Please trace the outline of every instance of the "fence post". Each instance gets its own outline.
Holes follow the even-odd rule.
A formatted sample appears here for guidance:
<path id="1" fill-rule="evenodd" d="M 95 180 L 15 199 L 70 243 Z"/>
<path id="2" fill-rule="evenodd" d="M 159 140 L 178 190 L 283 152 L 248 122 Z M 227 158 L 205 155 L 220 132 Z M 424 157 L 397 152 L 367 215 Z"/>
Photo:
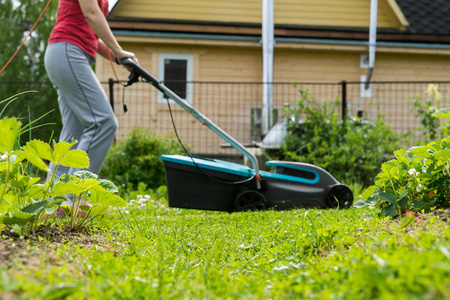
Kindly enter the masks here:
<path id="1" fill-rule="evenodd" d="M 346 118 L 347 102 L 347 83 L 345 80 L 341 82 L 342 88 L 341 102 L 342 108 L 342 115 L 341 117 L 344 121 L 344 123 Z"/>
<path id="2" fill-rule="evenodd" d="M 113 112 L 114 110 L 114 81 L 111 77 L 108 82 L 109 86 L 109 94 L 110 98 L 109 96 L 110 104 L 111 105 Z"/>

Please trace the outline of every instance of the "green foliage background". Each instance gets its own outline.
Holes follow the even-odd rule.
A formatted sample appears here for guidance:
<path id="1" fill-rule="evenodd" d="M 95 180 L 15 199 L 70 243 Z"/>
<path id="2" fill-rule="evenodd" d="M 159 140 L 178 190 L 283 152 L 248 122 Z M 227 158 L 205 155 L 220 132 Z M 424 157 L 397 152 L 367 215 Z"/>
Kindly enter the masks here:
<path id="1" fill-rule="evenodd" d="M 61 121 L 57 105 L 57 98 L 56 91 L 50 83 L 46 73 L 43 60 L 48 38 L 55 23 L 58 0 L 53 0 L 32 34 L 14 59 L 0 76 L 0 99 L 5 99 L 12 95 L 29 90 L 35 90 L 39 93 L 27 94 L 9 105 L 5 111 L 4 116 L 24 118 L 24 123 L 28 123 L 29 119 L 34 120 L 51 110 L 55 110 L 44 118 L 40 123 L 55 123 L 55 126 L 45 126 L 29 133 L 33 136 L 27 135 L 21 136 L 21 144 L 33 138 L 49 141 L 53 131 L 55 139 L 59 136 Z M 49 0 L 0 0 L 0 44 L 3 48 L 0 52 L 0 67 L 4 66 L 16 50 L 36 21 Z"/>
<path id="2" fill-rule="evenodd" d="M 164 166 L 160 156 L 166 154 L 184 154 L 183 150 L 176 140 L 169 139 L 169 136 L 157 136 L 147 129 L 143 128 L 136 128 L 128 134 L 126 139 L 113 146 L 110 150 L 104 164 L 100 175 L 104 176 L 115 183 L 126 191 L 130 192 L 139 188 L 140 183 L 145 184 L 147 188 L 155 189 L 165 184 Z"/>
<path id="3" fill-rule="evenodd" d="M 299 161 L 314 164 L 323 168 L 328 171 L 338 180 L 345 183 L 354 182 L 369 186 L 380 169 L 382 162 L 386 160 L 386 156 L 399 147 L 400 143 L 405 137 L 392 131 L 389 125 L 385 124 L 382 116 L 373 124 L 361 119 L 348 119 L 344 122 L 338 115 L 337 105 L 339 100 L 320 103 L 310 94 L 307 88 L 299 89 L 300 99 L 284 111 L 289 125 L 285 143 L 279 153 L 278 159 L 290 161 Z"/>

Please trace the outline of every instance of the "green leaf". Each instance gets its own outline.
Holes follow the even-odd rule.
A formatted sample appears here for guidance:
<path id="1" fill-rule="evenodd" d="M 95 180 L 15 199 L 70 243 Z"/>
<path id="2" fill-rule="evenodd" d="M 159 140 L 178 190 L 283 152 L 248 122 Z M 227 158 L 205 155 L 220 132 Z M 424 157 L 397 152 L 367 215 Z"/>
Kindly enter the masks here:
<path id="1" fill-rule="evenodd" d="M 72 147 L 72 146 L 76 144 L 76 141 L 72 143 L 68 143 L 68 142 L 63 141 L 55 144 L 54 145 L 54 150 L 53 157 L 54 161 L 52 162 L 60 164 L 65 155 L 69 152 Z"/>
<path id="2" fill-rule="evenodd" d="M 25 146 L 23 148 L 23 152 L 25 152 L 26 157 L 34 157 L 44 159 L 52 162 L 55 163 L 52 150 L 49 144 L 44 142 L 40 140 L 33 140 L 28 142 L 27 142 Z"/>
<path id="3" fill-rule="evenodd" d="M 397 203 L 398 203 L 398 205 L 402 208 L 403 208 L 407 207 L 409 198 L 405 196 L 405 197 L 400 198 Z"/>
<path id="4" fill-rule="evenodd" d="M 443 109 L 436 110 L 432 115 L 433 117 L 440 118 L 450 119 L 450 108 L 441 108 Z"/>
<path id="5" fill-rule="evenodd" d="M 115 193 L 119 192 L 118 188 L 112 181 L 105 179 L 100 179 L 99 182 L 100 182 L 100 186 L 104 188 L 106 190 Z"/>
<path id="6" fill-rule="evenodd" d="M 86 179 L 91 178 L 96 179 L 99 177 L 96 174 L 86 170 L 82 170 L 74 173 L 74 175 L 81 179 Z"/>
<path id="7" fill-rule="evenodd" d="M 88 168 L 90 164 L 89 159 L 87 153 L 81 150 L 75 149 L 76 150 L 71 150 L 64 155 L 60 161 L 60 164 L 63 166 L 77 168 Z"/>
<path id="8" fill-rule="evenodd" d="M 2 213 L 7 212 L 11 205 L 11 204 L 4 196 L 1 202 L 0 200 L 0 213 Z M 0 187 L 1 189 L 1 185 Z"/>
<path id="9" fill-rule="evenodd" d="M 90 216 L 94 216 L 93 217 L 106 213 L 110 208 L 110 207 L 106 205 L 102 205 L 100 206 L 92 207 L 90 210 Z M 85 211 L 86 213 L 88 212 L 86 211 Z"/>
<path id="10" fill-rule="evenodd" d="M 395 215 L 395 204 L 391 204 L 389 205 L 384 208 L 383 209 L 383 214 L 386 216 L 394 217 Z"/>
<path id="11" fill-rule="evenodd" d="M 399 195 L 397 199 L 399 199 L 397 200 L 404 198 L 407 194 L 408 196 L 409 191 L 408 187 L 407 189 L 405 189 L 401 195 Z"/>
<path id="12" fill-rule="evenodd" d="M 412 207 L 417 210 L 423 209 L 421 208 L 424 206 L 424 202 L 416 200 L 413 200 L 412 203 Z"/>
<path id="13" fill-rule="evenodd" d="M 83 192 L 84 188 L 80 186 L 75 182 L 66 182 L 68 183 L 62 182 L 57 182 L 54 186 L 52 191 L 53 195 L 68 194 L 79 194 Z"/>
<path id="14" fill-rule="evenodd" d="M 353 205 L 353 207 L 359 208 L 363 208 L 363 207 L 371 205 L 369 199 L 365 200 L 360 200 L 356 201 Z"/>
<path id="15" fill-rule="evenodd" d="M 49 290 L 45 293 L 44 298 L 48 300 L 59 299 L 65 299 L 72 294 L 76 292 L 82 288 L 82 285 L 73 283 L 61 283 L 54 286 Z"/>
<path id="16" fill-rule="evenodd" d="M 376 193 L 379 188 L 377 186 L 373 185 L 364 190 L 362 197 L 365 199 L 368 199 L 369 198 Z"/>
<path id="17" fill-rule="evenodd" d="M 17 211 L 13 213 L 12 217 L 6 216 L 4 217 L 3 222 L 4 224 L 8 225 L 12 225 L 16 224 L 23 225 L 27 223 L 28 221 L 32 220 L 35 216 L 36 215 L 26 213 L 19 211 Z"/>
<path id="18" fill-rule="evenodd" d="M 28 147 L 28 151 L 18 151 L 16 152 L 21 160 L 26 160 L 31 163 L 31 164 L 44 171 L 48 172 L 48 166 L 37 154 L 30 152 Z"/>
<path id="19" fill-rule="evenodd" d="M 78 183 L 78 185 L 84 189 L 84 191 L 90 191 L 96 188 L 96 187 L 100 186 L 100 182 L 97 180 L 92 178 L 88 178 L 86 179 L 81 179 Z"/>
<path id="20" fill-rule="evenodd" d="M 49 214 L 53 214 L 57 209 L 57 207 L 53 206 L 45 208 L 45 213 L 51 215 Z"/>
<path id="21" fill-rule="evenodd" d="M 449 160 L 450 158 L 450 149 L 446 149 L 439 151 L 434 154 L 435 157 L 442 160 Z"/>
<path id="22" fill-rule="evenodd" d="M 378 197 L 380 200 L 390 202 L 390 203 L 394 204 L 396 203 L 396 199 L 395 195 L 392 194 L 387 192 L 380 192 L 378 195 Z"/>
<path id="23" fill-rule="evenodd" d="M 428 158 L 431 157 L 430 153 L 428 151 L 429 149 L 425 146 L 420 146 L 412 148 L 408 151 L 411 153 L 419 156 L 420 157 Z"/>
<path id="24" fill-rule="evenodd" d="M 14 145 L 18 136 L 19 131 L 21 126 L 21 123 L 14 118 L 4 118 L 0 120 L 0 152 L 3 153 L 11 153 L 14 148 Z"/>
<path id="25" fill-rule="evenodd" d="M 401 220 L 400 225 L 402 229 L 409 225 L 414 219 L 414 216 L 412 214 L 408 214 L 410 215 L 407 215 L 403 218 Z"/>
<path id="26" fill-rule="evenodd" d="M 90 203 L 94 206 L 101 205 L 114 206 L 123 207 L 127 206 L 127 204 L 120 196 L 116 195 L 111 192 L 104 190 L 94 190 L 88 198 Z"/>
<path id="27" fill-rule="evenodd" d="M 32 177 L 28 176 L 24 176 L 19 174 L 18 176 L 18 180 L 12 180 L 10 181 L 11 185 L 21 190 L 27 190 L 33 185 L 38 182 L 39 182 L 40 178 Z"/>
<path id="28" fill-rule="evenodd" d="M 32 214 L 35 215 L 39 213 L 47 207 L 52 201 L 52 199 L 50 198 L 48 199 L 36 202 L 22 208 L 20 211 L 28 214 Z"/>

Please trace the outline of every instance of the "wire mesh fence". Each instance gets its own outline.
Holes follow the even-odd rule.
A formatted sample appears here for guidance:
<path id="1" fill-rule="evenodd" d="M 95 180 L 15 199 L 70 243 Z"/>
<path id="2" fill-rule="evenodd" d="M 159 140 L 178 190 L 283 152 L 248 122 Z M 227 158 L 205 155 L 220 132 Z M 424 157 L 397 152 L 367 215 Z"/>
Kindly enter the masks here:
<path id="1" fill-rule="evenodd" d="M 417 115 L 417 109 L 414 104 L 415 99 L 425 107 L 429 101 L 434 107 L 450 107 L 450 82 L 372 82 L 370 87 L 371 91 L 368 95 L 363 82 L 342 82 L 335 83 L 273 83 L 273 124 L 284 121 L 283 107 L 292 104 L 300 98 L 299 89 L 308 88 L 310 94 L 319 103 L 333 100 L 338 102 L 337 109 L 340 117 L 354 117 L 360 115 L 372 122 L 376 122 L 377 118 L 383 116 L 384 120 L 395 131 L 401 133 L 411 132 L 411 136 L 405 147 L 410 147 L 423 140 L 421 117 Z M 244 145 L 251 146 L 263 138 L 261 130 L 262 92 L 263 83 L 233 82 L 188 82 L 192 87 L 192 105 L 211 120 Z M 118 134 L 118 139 L 123 138 L 129 130 L 136 126 L 147 127 L 159 134 L 174 133 L 167 102 L 158 102 L 157 90 L 148 84 L 140 84 L 124 90 L 119 85 L 112 82 L 116 112 L 121 128 Z M 222 140 L 175 104 L 170 104 L 176 129 L 184 143 L 193 149 L 193 153 L 202 154 L 229 155 L 239 154 L 233 149 L 226 146 Z M 128 113 L 118 108 L 124 98 L 128 108 Z M 343 111 L 348 113 L 344 116 Z"/>
<path id="2" fill-rule="evenodd" d="M 319 102 L 334 100 L 338 102 L 337 110 L 341 117 L 355 117 L 359 114 L 373 123 L 383 114 L 385 123 L 389 124 L 394 131 L 402 133 L 411 132 L 410 142 L 403 146 L 408 147 L 416 144 L 423 139 L 421 119 L 414 105 L 415 99 L 425 106 L 428 102 L 435 107 L 450 107 L 450 82 L 371 82 L 371 93 L 367 93 L 363 82 L 341 82 L 335 83 L 272 83 L 273 99 L 273 125 L 285 119 L 283 107 L 290 105 L 300 98 L 299 89 L 308 88 L 310 94 Z M 134 127 L 145 127 L 160 135 L 171 134 L 173 137 L 175 128 L 183 143 L 190 148 L 192 153 L 219 156 L 241 155 L 180 107 L 171 101 L 166 101 L 151 84 L 139 83 L 125 89 L 112 79 L 102 83 L 114 109 L 119 123 L 119 129 L 115 141 L 123 140 Z M 261 130 L 262 116 L 262 82 L 188 82 L 190 93 L 191 105 L 237 140 L 246 146 L 252 146 L 261 141 L 264 135 Z M 1 99 L 4 99 L 18 92 L 29 89 L 37 90 L 38 92 L 21 100 L 15 107 L 12 113 L 17 115 L 22 108 L 22 116 L 29 110 L 34 118 L 45 110 L 55 109 L 51 118 L 56 119 L 55 115 L 59 115 L 57 108 L 56 93 L 49 82 L 30 83 L 16 82 L 0 82 Z M 283 137 L 284 132 L 278 134 Z M 125 104 L 127 113 L 123 108 Z M 56 134 L 60 131 L 56 128 Z M 344 116 L 343 111 L 348 113 Z"/>

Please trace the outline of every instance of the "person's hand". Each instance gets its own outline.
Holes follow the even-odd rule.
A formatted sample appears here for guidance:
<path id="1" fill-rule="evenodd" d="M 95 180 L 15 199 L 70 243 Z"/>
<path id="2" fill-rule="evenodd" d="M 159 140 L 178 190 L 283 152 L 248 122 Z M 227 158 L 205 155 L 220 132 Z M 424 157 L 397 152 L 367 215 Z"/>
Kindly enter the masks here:
<path id="1" fill-rule="evenodd" d="M 118 61 L 119 63 L 122 59 L 126 58 L 129 58 L 133 60 L 135 63 L 139 65 L 139 62 L 134 53 L 127 51 L 122 50 L 117 53 L 115 53 L 116 58 Z M 123 66 L 130 72 L 134 71 L 132 70 L 134 69 L 130 66 Z"/>

